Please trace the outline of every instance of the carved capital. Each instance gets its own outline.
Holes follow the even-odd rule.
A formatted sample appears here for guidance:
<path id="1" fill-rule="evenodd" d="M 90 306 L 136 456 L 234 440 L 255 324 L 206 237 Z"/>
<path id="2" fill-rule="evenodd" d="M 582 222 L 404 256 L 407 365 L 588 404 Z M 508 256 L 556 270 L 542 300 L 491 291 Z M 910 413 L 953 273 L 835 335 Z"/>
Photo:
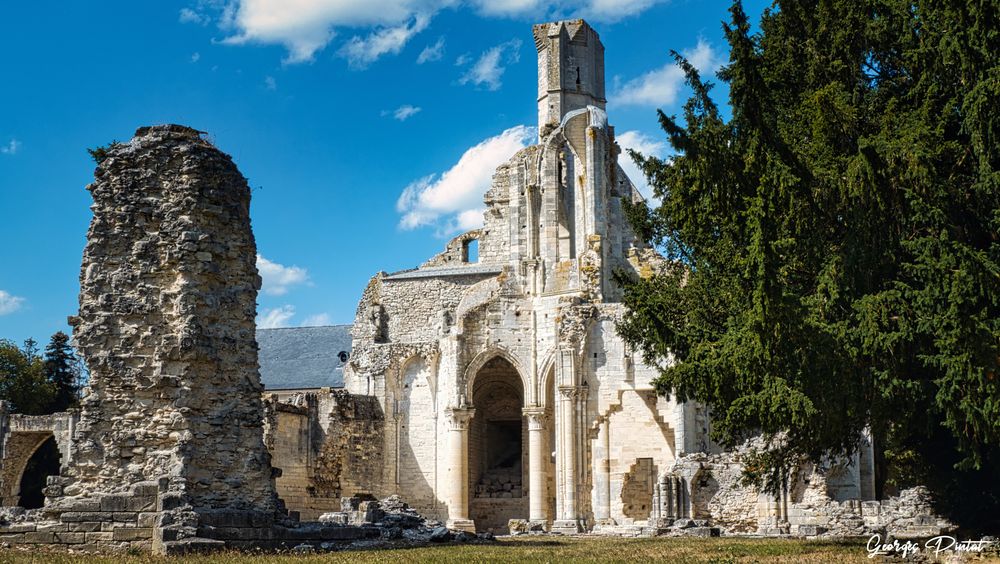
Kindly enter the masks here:
<path id="1" fill-rule="evenodd" d="M 475 414 L 475 408 L 459 407 L 453 407 L 446 410 L 446 412 L 451 430 L 465 431 L 468 430 L 470 423 Z"/>
<path id="2" fill-rule="evenodd" d="M 561 386 L 557 389 L 561 395 L 563 399 L 570 400 L 575 400 L 577 396 L 578 392 L 578 386 Z"/>
<path id="3" fill-rule="evenodd" d="M 522 413 L 528 420 L 528 431 L 539 431 L 544 429 L 549 417 L 548 411 L 544 408 L 540 406 L 530 406 L 522 409 Z"/>

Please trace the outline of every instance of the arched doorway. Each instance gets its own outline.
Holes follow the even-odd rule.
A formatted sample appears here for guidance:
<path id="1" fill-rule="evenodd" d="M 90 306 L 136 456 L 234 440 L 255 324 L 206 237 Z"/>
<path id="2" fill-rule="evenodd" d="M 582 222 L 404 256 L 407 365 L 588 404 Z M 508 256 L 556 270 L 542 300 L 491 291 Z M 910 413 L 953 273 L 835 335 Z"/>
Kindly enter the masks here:
<path id="1" fill-rule="evenodd" d="M 43 489 L 47 486 L 47 477 L 60 474 L 60 454 L 54 436 L 50 435 L 37 449 L 28 461 L 20 481 L 20 501 L 19 505 L 27 509 L 41 508 L 44 504 L 44 496 Z"/>
<path id="2" fill-rule="evenodd" d="M 52 432 L 13 432 L 8 435 L 4 448 L 3 468 L 0 474 L 0 491 L 3 506 L 21 506 L 29 509 L 42 507 L 44 500 L 43 489 L 46 485 L 48 476 L 60 474 L 60 453 Z"/>
<path id="3" fill-rule="evenodd" d="M 469 443 L 470 515 L 479 530 L 506 533 L 508 519 L 523 519 L 528 513 L 527 473 L 528 469 L 527 427 L 521 413 L 524 404 L 522 380 L 515 367 L 503 357 L 495 357 L 486 363 L 476 374 L 473 382 L 472 401 L 476 411 L 470 426 Z"/>

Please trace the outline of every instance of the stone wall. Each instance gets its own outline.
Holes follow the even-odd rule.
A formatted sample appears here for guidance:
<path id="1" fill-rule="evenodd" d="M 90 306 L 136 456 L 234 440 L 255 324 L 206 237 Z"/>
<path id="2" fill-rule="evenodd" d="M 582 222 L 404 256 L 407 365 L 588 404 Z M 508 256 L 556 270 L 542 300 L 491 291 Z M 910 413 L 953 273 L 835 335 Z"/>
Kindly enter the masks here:
<path id="1" fill-rule="evenodd" d="M 804 464 L 793 472 L 787 488 L 778 496 L 760 493 L 742 483 L 745 446 L 721 453 L 693 453 L 679 457 L 670 469 L 659 479 L 662 485 L 668 476 L 679 478 L 684 490 L 676 510 L 665 509 L 668 498 L 664 491 L 660 499 L 661 508 L 657 516 L 670 518 L 659 522 L 668 525 L 673 518 L 704 520 L 726 533 L 758 533 L 768 535 L 790 534 L 804 536 L 822 535 L 835 537 L 858 536 L 889 532 L 897 538 L 931 537 L 953 529 L 953 525 L 933 512 L 931 499 L 925 487 L 905 490 L 898 496 L 879 501 L 859 498 L 837 499 L 842 495 L 844 481 L 840 474 L 850 461 L 830 461 L 822 465 Z"/>
<path id="2" fill-rule="evenodd" d="M 172 488 L 197 512 L 231 507 L 275 511 L 277 503 L 269 458 L 262 441 L 262 407 L 255 338 L 256 295 L 261 282 L 255 267 L 256 247 L 249 220 L 250 189 L 230 158 L 201 138 L 198 131 L 181 126 L 141 127 L 130 143 L 113 145 L 95 171 L 95 182 L 88 187 L 95 203 L 81 270 L 80 313 L 73 320 L 74 340 L 90 372 L 89 392 L 83 400 L 78 435 L 63 494 L 70 498 L 97 492 L 126 492 L 133 484 L 169 477 Z"/>
<path id="3" fill-rule="evenodd" d="M 95 203 L 81 269 L 80 314 L 71 318 L 75 343 L 91 374 L 77 422 L 67 435 L 70 444 L 60 476 L 49 477 L 44 509 L 0 528 L 0 537 L 13 542 L 78 544 L 95 547 L 139 547 L 167 553 L 203 544 L 220 547 L 236 539 L 213 527 L 223 525 L 238 528 L 241 540 L 287 539 L 288 534 L 275 531 L 276 522 L 288 522 L 275 491 L 273 471 L 263 440 L 262 402 L 255 336 L 256 295 L 261 283 L 255 265 L 256 249 L 249 218 L 250 189 L 230 158 L 202 138 L 200 132 L 180 125 L 141 127 L 129 143 L 111 145 L 95 171 L 95 182 L 88 186 Z"/>
<path id="4" fill-rule="evenodd" d="M 383 452 L 385 418 L 375 398 L 352 395 L 341 389 L 324 389 L 302 392 L 279 392 L 266 394 L 264 403 L 266 416 L 265 443 L 280 473 L 276 481 L 277 490 L 287 509 L 297 512 L 302 519 L 315 520 L 323 513 L 340 510 L 341 497 L 382 492 Z"/>

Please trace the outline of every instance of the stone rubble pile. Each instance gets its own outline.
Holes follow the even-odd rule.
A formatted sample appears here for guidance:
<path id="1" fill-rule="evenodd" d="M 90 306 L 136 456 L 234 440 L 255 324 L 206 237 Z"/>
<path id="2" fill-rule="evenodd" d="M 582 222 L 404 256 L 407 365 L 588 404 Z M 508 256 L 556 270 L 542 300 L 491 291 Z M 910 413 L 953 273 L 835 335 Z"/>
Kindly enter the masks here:
<path id="1" fill-rule="evenodd" d="M 518 498 L 523 496 L 522 483 L 522 464 L 517 464 L 513 467 L 492 469 L 484 473 L 482 478 L 475 488 L 475 496 L 482 498 Z"/>
<path id="2" fill-rule="evenodd" d="M 397 495 L 390 496 L 380 501 L 367 493 L 341 498 L 341 511 L 325 513 L 319 517 L 319 523 L 346 526 L 373 527 L 379 530 L 379 541 L 361 541 L 351 546 L 358 548 L 383 544 L 387 541 L 400 541 L 407 544 L 417 544 L 447 542 L 451 541 L 459 543 L 493 541 L 494 537 L 489 533 L 474 534 L 464 531 L 450 530 L 439 521 L 425 518 L 411 508 Z"/>

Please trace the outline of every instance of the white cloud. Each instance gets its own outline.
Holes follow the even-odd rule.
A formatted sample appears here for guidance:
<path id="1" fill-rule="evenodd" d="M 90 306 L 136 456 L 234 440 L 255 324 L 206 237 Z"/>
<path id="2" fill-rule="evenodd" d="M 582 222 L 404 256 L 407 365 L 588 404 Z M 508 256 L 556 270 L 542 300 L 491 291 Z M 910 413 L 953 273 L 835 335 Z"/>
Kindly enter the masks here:
<path id="1" fill-rule="evenodd" d="M 472 5 L 476 7 L 481 14 L 489 16 L 507 16 L 532 15 L 544 13 L 548 11 L 548 7 L 554 3 L 537 0 L 472 0 Z"/>
<path id="2" fill-rule="evenodd" d="M 506 69 L 506 65 L 519 62 L 519 51 L 523 41 L 519 39 L 513 39 L 485 51 L 476 62 L 459 81 L 462 85 L 470 83 L 479 86 L 483 86 L 492 91 L 498 90 L 502 84 L 501 78 Z"/>
<path id="3" fill-rule="evenodd" d="M 616 21 L 642 12 L 656 4 L 665 2 L 667 0 L 591 0 L 584 2 L 577 0 L 546 1 L 540 0 L 471 0 L 471 4 L 482 16 L 511 17 L 532 16 L 536 21 L 583 18 L 593 21 Z"/>
<path id="4" fill-rule="evenodd" d="M 5 315 L 16 312 L 22 307 L 26 300 L 21 297 L 15 296 L 3 290 L 0 290 L 0 315 Z"/>
<path id="5" fill-rule="evenodd" d="M 264 80 L 266 90 L 276 90 L 277 88 L 276 80 L 271 76 L 266 76 Z"/>
<path id="6" fill-rule="evenodd" d="M 398 54 L 412 37 L 426 28 L 430 20 L 428 16 L 417 14 L 413 20 L 412 25 L 408 22 L 397 26 L 379 28 L 364 38 L 355 36 L 348 40 L 337 54 L 347 59 L 351 67 L 361 69 L 365 68 L 385 54 Z"/>
<path id="7" fill-rule="evenodd" d="M 201 56 L 199 52 L 194 52 L 196 53 L 193 53 L 190 59 L 192 63 L 196 63 L 200 60 Z"/>
<path id="8" fill-rule="evenodd" d="M 423 226 L 436 225 L 440 234 L 475 228 L 482 224 L 482 197 L 489 187 L 495 168 L 512 157 L 514 153 L 532 143 L 538 134 L 534 127 L 516 126 L 485 140 L 466 150 L 456 164 L 442 174 L 432 174 L 413 182 L 404 189 L 397 202 L 397 211 L 402 214 L 399 226 L 403 229 L 412 229 Z"/>
<path id="9" fill-rule="evenodd" d="M 8 154 L 12 155 L 17 153 L 21 147 L 22 143 L 16 139 L 12 138 L 7 145 L 0 145 L 0 153 L 4 154 Z"/>
<path id="10" fill-rule="evenodd" d="M 684 71 L 673 61 L 672 61 L 659 68 L 648 72 L 625 83 L 611 98 L 611 103 L 615 105 L 634 105 L 656 107 L 666 107 L 675 103 L 685 80 Z M 689 62 L 699 70 L 703 77 L 715 71 L 721 63 L 721 59 L 709 43 L 700 38 L 695 48 L 686 50 L 682 54 Z"/>
<path id="11" fill-rule="evenodd" d="M 304 327 L 322 326 L 331 325 L 331 319 L 329 315 L 325 313 L 315 314 L 304 319 L 300 325 Z"/>
<path id="12" fill-rule="evenodd" d="M 296 266 L 286 266 L 269 260 L 258 254 L 257 259 L 257 268 L 262 278 L 262 290 L 265 294 L 278 296 L 286 294 L 291 286 L 307 283 L 309 279 L 307 269 Z"/>
<path id="13" fill-rule="evenodd" d="M 471 61 L 471 54 L 465 53 L 458 56 L 455 61 L 455 66 L 463 66 L 467 64 Z"/>
<path id="14" fill-rule="evenodd" d="M 190 8 L 181 8 L 179 15 L 179 21 L 182 23 L 190 23 L 202 25 L 208 24 L 206 23 L 211 19 Z"/>
<path id="15" fill-rule="evenodd" d="M 616 135 L 616 140 L 623 150 L 618 159 L 619 164 L 636 187 L 647 200 L 655 201 L 652 195 L 652 191 L 645 177 L 642 172 L 627 152 L 628 148 L 634 150 L 646 157 L 652 157 L 665 158 L 668 150 L 668 145 L 666 141 L 657 140 L 638 131 L 631 130 Z"/>
<path id="16" fill-rule="evenodd" d="M 396 120 L 403 121 L 422 111 L 422 108 L 406 104 L 392 111 L 386 110 L 382 112 L 382 117 L 391 114 Z"/>
<path id="17" fill-rule="evenodd" d="M 417 65 L 440 60 L 443 56 L 445 43 L 445 39 L 442 35 L 434 44 L 426 46 L 421 52 L 416 60 Z"/>
<path id="18" fill-rule="evenodd" d="M 355 37 L 345 46 L 347 58 L 356 57 L 361 64 L 368 58 L 398 51 L 412 35 L 422 30 L 435 11 L 453 4 L 452 0 L 233 0 L 227 13 L 221 17 L 222 25 L 233 30 L 233 34 L 224 41 L 231 44 L 259 43 L 284 45 L 288 51 L 285 63 L 296 63 L 309 61 L 335 37 L 337 28 L 377 28 L 366 38 Z"/>
<path id="19" fill-rule="evenodd" d="M 193 8 L 183 8 L 180 13 L 180 21 L 204 25 L 213 19 L 229 34 L 222 42 L 235 45 L 252 44 L 282 45 L 288 50 L 284 63 L 300 63 L 310 61 L 335 38 L 340 30 L 349 29 L 356 33 L 371 32 L 367 37 L 353 36 L 339 52 L 357 66 L 363 67 L 385 54 L 398 53 L 411 37 L 425 28 L 428 21 L 440 10 L 463 5 L 469 6 L 483 17 L 498 17 L 531 18 L 536 21 L 577 18 L 581 17 L 596 21 L 614 21 L 637 14 L 664 0 L 499 0 L 335 0 L 192 0 Z M 422 63 L 438 59 L 423 58 Z M 432 48 L 427 57 L 435 56 Z"/>
<path id="20" fill-rule="evenodd" d="M 258 314 L 257 323 L 258 328 L 266 329 L 288 327 L 291 319 L 295 314 L 295 308 L 290 305 L 284 305 L 277 308 L 263 310 Z"/>

